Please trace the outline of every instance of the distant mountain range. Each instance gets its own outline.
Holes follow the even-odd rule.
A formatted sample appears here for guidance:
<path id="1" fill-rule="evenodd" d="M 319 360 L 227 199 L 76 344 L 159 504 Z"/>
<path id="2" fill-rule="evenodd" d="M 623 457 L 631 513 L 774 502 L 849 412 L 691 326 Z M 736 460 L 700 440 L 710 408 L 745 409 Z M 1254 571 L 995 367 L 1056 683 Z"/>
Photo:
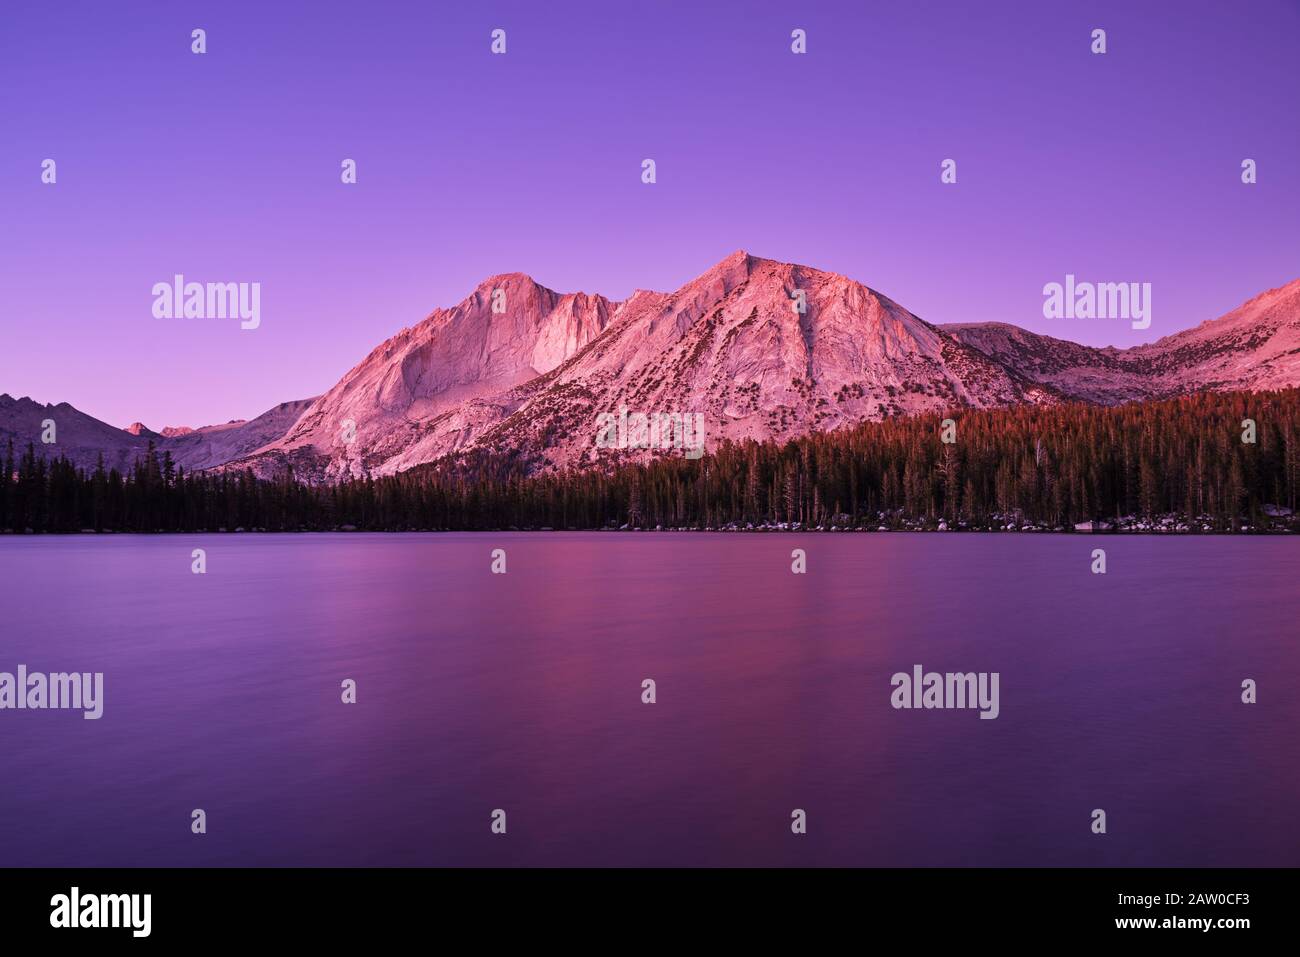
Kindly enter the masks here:
<path id="1" fill-rule="evenodd" d="M 7 394 L 0 395 L 0 451 L 11 437 L 18 454 L 30 443 L 48 458 L 64 455 L 81 467 L 93 469 L 102 453 L 105 468 L 128 469 L 152 441 L 159 452 L 170 451 L 174 463 L 189 471 L 213 468 L 246 456 L 280 438 L 314 400 L 307 399 L 283 403 L 250 421 L 241 420 L 201 428 L 171 427 L 155 433 L 137 421 L 123 430 L 102 422 L 66 403 L 44 405 L 27 398 L 17 399 Z M 45 446 L 41 441 L 44 420 L 54 420 L 56 443 Z"/>
<path id="2" fill-rule="evenodd" d="M 782 439 L 870 420 L 961 407 L 983 408 L 1078 401 L 1107 405 L 1205 391 L 1274 389 L 1300 385 L 1300 279 L 1261 294 L 1224 316 L 1149 344 L 1126 349 L 1087 347 L 1001 323 L 932 325 L 876 291 L 841 275 L 750 256 L 738 251 L 673 293 L 638 291 L 622 302 L 596 295 L 555 293 L 520 273 L 492 276 L 456 307 L 439 310 L 381 344 L 320 397 L 284 403 L 254 419 L 195 429 L 114 428 L 64 403 L 53 406 L 0 395 L 0 435 L 92 468 L 102 452 L 106 465 L 125 468 L 152 442 L 185 469 L 249 469 L 266 478 L 292 468 L 296 477 L 316 483 L 390 474 L 478 448 L 516 455 L 533 471 L 587 467 L 650 453 L 595 447 L 599 413 L 702 413 L 709 448 L 724 439 Z M 58 444 L 41 446 L 42 420 L 56 420 Z"/>

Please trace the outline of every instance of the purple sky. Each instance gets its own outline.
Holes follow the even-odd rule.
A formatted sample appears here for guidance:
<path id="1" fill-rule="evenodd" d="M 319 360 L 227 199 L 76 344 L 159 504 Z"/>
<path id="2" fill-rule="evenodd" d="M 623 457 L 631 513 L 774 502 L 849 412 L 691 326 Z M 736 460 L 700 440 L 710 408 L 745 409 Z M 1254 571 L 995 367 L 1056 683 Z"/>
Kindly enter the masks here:
<path id="1" fill-rule="evenodd" d="M 415 3 L 136 2 L 127 7 L 96 2 L 7 3 L 0 11 L 0 283 L 0 392 L 74 405 L 113 424 L 196 425 L 255 415 L 279 402 L 323 392 L 385 337 L 466 296 L 486 275 L 519 269 L 558 291 L 584 290 L 621 298 L 637 287 L 672 290 L 736 249 L 848 274 L 933 322 L 1002 320 L 1089 344 L 1133 345 L 1215 317 L 1260 292 L 1300 276 L 1300 57 L 1300 7 L 1294 2 L 967 3 Z M 179 271 L 191 280 L 262 282 L 262 327 L 242 332 L 233 321 L 153 319 L 151 287 Z M 1084 280 L 1152 282 L 1154 323 L 1143 333 L 1121 320 L 1044 320 L 1042 287 L 1070 272 Z M 339 183 L 342 158 L 358 160 L 359 184 Z M 489 54 L 492 28 L 508 30 L 508 54 Z M 940 185 L 939 163 L 957 159 L 958 184 Z M 1240 161 L 1258 161 L 1259 184 L 1241 185 Z M 792 28 L 808 30 L 808 54 L 789 52 Z M 1107 29 L 1109 53 L 1089 52 L 1092 28 Z M 192 28 L 208 30 L 208 54 L 190 53 Z M 40 162 L 57 160 L 58 185 L 40 183 Z M 657 160 L 658 184 L 640 183 L 640 161 Z"/>

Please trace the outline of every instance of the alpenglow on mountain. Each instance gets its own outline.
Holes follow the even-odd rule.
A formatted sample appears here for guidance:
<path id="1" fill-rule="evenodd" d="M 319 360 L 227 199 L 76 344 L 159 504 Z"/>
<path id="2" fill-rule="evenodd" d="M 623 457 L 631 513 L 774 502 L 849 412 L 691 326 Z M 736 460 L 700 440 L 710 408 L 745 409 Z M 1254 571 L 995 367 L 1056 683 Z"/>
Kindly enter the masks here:
<path id="1" fill-rule="evenodd" d="M 102 451 L 109 466 L 125 466 L 149 441 L 187 469 L 250 469 L 263 478 L 291 472 L 300 480 L 324 482 L 391 474 L 452 455 L 481 449 L 516 457 L 529 471 L 600 467 L 648 452 L 596 447 L 597 415 L 620 412 L 702 414 L 708 449 L 725 440 L 782 439 L 894 416 L 936 411 L 1078 401 L 1106 405 L 1206 391 L 1275 389 L 1300 385 L 1300 279 L 1257 296 L 1224 316 L 1148 344 L 1126 349 L 1086 347 L 1002 323 L 933 325 L 873 289 L 840 275 L 736 252 L 673 293 L 638 291 L 623 302 L 581 293 L 557 294 L 520 273 L 493 275 L 453 308 L 440 309 L 379 345 L 331 388 L 315 399 L 285 403 L 249 422 L 195 429 L 115 429 L 71 408 L 0 396 L 0 441 L 38 442 L 42 418 L 66 418 L 69 444 L 43 448 L 91 468 Z"/>

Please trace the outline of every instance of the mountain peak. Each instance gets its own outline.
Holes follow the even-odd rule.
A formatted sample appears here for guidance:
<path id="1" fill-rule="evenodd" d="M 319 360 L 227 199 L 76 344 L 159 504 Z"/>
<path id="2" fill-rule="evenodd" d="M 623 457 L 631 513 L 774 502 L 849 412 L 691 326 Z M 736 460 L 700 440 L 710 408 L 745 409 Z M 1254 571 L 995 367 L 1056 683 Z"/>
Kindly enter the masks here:
<path id="1" fill-rule="evenodd" d="M 520 271 L 489 275 L 457 305 L 439 309 L 380 344 L 321 397 L 284 404 L 247 423 L 153 431 L 138 422 L 121 431 L 73 410 L 0 395 L 0 440 L 35 441 L 50 410 L 59 413 L 60 449 L 85 466 L 106 450 L 111 468 L 129 466 L 146 438 L 188 469 L 251 467 L 266 477 L 292 466 L 295 476 L 314 482 L 389 474 L 458 454 L 488 450 L 513 455 L 525 470 L 603 467 L 638 454 L 595 447 L 593 426 L 600 413 L 619 409 L 699 416 L 709 448 L 721 441 L 784 439 L 895 416 L 954 409 L 1080 401 L 1107 404 L 1212 390 L 1281 388 L 1300 384 L 1300 279 L 1269 290 L 1220 318 L 1150 344 L 1123 350 L 1090 348 L 1002 323 L 930 324 L 888 297 L 843 274 L 765 258 L 738 248 L 674 291 L 639 290 L 618 303 L 588 292 L 556 293 Z M 340 439 L 340 423 L 355 425 L 354 440 Z"/>
<path id="2" fill-rule="evenodd" d="M 748 279 L 757 265 L 769 262 L 752 256 L 742 248 L 730 254 L 678 290 L 674 295 L 680 296 L 684 293 L 693 293 L 699 290 L 718 286 L 724 294 Z"/>
<path id="3" fill-rule="evenodd" d="M 471 303 L 491 303 L 493 296 L 499 291 L 505 294 L 507 304 L 528 301 L 554 302 L 566 297 L 585 295 L 581 293 L 563 293 L 546 286 L 524 272 L 512 271 L 489 276 L 480 282 L 471 295 L 460 304 L 467 305 Z"/>
<path id="4" fill-rule="evenodd" d="M 525 273 L 517 271 L 492 274 L 479 283 L 477 289 L 481 289 L 506 286 L 541 286 L 532 277 Z"/>
<path id="5" fill-rule="evenodd" d="M 1300 293 L 1300 277 L 1276 287 L 1262 292 L 1248 300 L 1239 308 L 1244 309 L 1257 304 L 1269 304 L 1273 302 L 1290 298 Z"/>
<path id="6" fill-rule="evenodd" d="M 793 287 L 830 285 L 843 289 L 858 289 L 858 294 L 881 295 L 877 290 L 837 272 L 825 270 L 799 263 L 795 263 L 755 255 L 743 249 L 738 249 L 717 263 L 695 281 L 722 278 L 728 288 L 757 275 L 775 283 Z"/>

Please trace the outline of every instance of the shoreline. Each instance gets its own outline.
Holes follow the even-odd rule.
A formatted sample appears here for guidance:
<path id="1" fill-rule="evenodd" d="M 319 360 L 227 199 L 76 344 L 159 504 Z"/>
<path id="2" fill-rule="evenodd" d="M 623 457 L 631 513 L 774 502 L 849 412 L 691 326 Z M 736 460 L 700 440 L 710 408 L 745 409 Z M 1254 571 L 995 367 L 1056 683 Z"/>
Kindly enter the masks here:
<path id="1" fill-rule="evenodd" d="M 0 530 L 0 538 L 77 537 L 101 536 L 236 535 L 346 535 L 369 534 L 397 535 L 418 534 L 517 534 L 660 533 L 757 535 L 770 534 L 798 535 L 807 534 L 891 534 L 1012 535 L 1019 534 L 1103 537 L 1112 536 L 1147 537 L 1232 537 L 1291 536 L 1300 532 L 1300 528 L 1287 527 L 1228 529 L 1113 529 L 1083 530 L 1033 527 L 942 529 L 926 527 L 916 528 L 827 528 L 823 527 L 789 528 L 770 527 L 742 528 L 689 527 L 655 528 L 502 527 L 477 529 L 435 528 L 386 529 L 380 528 L 334 527 L 330 528 L 289 530 L 260 528 L 159 530 L 151 531 L 120 531 L 111 529 L 67 531 Z"/>

